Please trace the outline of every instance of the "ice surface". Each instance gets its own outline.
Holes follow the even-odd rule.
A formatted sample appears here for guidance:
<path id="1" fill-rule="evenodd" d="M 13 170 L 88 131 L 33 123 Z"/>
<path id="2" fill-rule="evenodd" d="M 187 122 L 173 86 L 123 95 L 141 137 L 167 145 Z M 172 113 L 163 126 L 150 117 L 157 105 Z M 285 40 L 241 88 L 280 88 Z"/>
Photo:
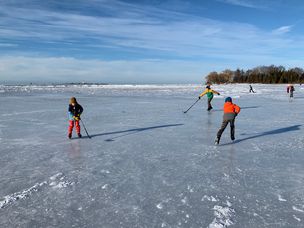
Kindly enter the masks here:
<path id="1" fill-rule="evenodd" d="M 0 86 L 0 227 L 205 227 L 303 227 L 304 213 L 304 156 L 303 152 L 304 140 L 303 128 L 304 112 L 304 87 L 296 85 L 295 98 L 290 101 L 286 93 L 286 85 L 252 85 L 257 94 L 249 94 L 249 85 L 214 85 L 213 88 L 222 94 L 213 99 L 214 110 L 208 113 L 206 109 L 206 98 L 201 99 L 187 114 L 182 113 L 195 102 L 203 87 L 199 85 L 98 85 Z M 70 96 L 76 96 L 84 108 L 83 121 L 92 138 L 87 138 L 82 128 L 83 139 L 67 139 L 67 107 Z M 215 135 L 222 122 L 222 106 L 225 96 L 230 96 L 242 109 L 236 120 L 236 140 L 231 144 L 228 127 L 224 133 L 219 146 L 214 145 Z"/>

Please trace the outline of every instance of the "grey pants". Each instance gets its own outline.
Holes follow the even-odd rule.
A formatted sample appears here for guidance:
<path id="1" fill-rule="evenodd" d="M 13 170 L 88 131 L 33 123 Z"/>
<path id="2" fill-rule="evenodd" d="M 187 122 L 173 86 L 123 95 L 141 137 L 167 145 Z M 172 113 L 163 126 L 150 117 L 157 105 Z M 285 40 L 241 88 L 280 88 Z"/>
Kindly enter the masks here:
<path id="1" fill-rule="evenodd" d="M 234 136 L 235 132 L 235 124 L 234 126 L 235 119 L 230 119 L 232 120 L 223 120 L 222 125 L 217 134 L 217 138 L 221 138 L 221 136 L 228 124 L 229 122 L 230 124 L 230 135 L 232 140 L 236 139 L 235 138 Z"/>

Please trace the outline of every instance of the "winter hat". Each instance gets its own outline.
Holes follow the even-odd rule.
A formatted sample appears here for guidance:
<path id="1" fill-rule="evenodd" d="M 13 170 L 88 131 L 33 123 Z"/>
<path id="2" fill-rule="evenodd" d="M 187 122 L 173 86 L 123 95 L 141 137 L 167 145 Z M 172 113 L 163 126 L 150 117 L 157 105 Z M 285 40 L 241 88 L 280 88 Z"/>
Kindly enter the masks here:
<path id="1" fill-rule="evenodd" d="M 77 102 L 77 101 L 75 97 L 71 97 L 70 100 L 70 104 L 74 103 L 75 105 Z"/>
<path id="2" fill-rule="evenodd" d="M 232 102 L 232 98 L 231 97 L 227 97 L 225 100 L 225 102 Z"/>

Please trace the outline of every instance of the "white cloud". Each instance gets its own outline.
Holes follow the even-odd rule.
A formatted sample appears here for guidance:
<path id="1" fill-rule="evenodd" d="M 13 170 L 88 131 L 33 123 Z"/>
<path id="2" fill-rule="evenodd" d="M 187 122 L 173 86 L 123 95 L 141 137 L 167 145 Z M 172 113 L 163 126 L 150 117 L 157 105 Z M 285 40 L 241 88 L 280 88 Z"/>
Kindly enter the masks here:
<path id="1" fill-rule="evenodd" d="M 274 34 L 284 34 L 290 32 L 293 26 L 294 25 L 290 25 L 286 26 L 283 26 L 278 28 L 274 30 L 273 31 Z"/>
<path id="2" fill-rule="evenodd" d="M 0 48 L 3 47 L 16 47 L 19 45 L 8 43 L 0 43 Z"/>
<path id="3" fill-rule="evenodd" d="M 243 7 L 250 8 L 262 9 L 266 8 L 266 6 L 261 4 L 263 2 L 258 1 L 246 0 L 216 0 L 227 4 L 229 4 Z"/>
<path id="4" fill-rule="evenodd" d="M 62 44 L 63 42 L 71 45 L 64 48 L 81 48 L 86 49 L 96 47 L 110 47 L 122 49 L 143 49 L 168 54 L 177 57 L 196 57 L 200 56 L 205 57 L 218 55 L 220 58 L 227 53 L 240 54 L 250 46 L 249 52 L 264 54 L 270 49 L 274 49 L 277 45 L 282 46 L 286 46 L 290 44 L 289 40 L 277 37 L 275 33 L 264 31 L 252 25 L 240 23 L 224 22 L 200 17 L 196 17 L 168 11 L 161 10 L 153 7 L 148 8 L 132 7 L 120 3 L 120 5 L 102 4 L 101 9 L 105 5 L 113 10 L 115 10 L 120 13 L 110 16 L 90 16 L 79 13 L 60 12 L 42 9 L 37 9 L 15 8 L 14 10 L 7 8 L 2 9 L 2 14 L 6 11 L 12 12 L 10 16 L 5 19 L 6 23 L 2 26 L 0 38 L 24 40 L 28 42 L 33 41 Z M 82 44 L 80 47 L 76 40 L 81 42 L 88 38 L 93 40 L 92 43 Z M 128 13 L 124 9 L 128 6 L 129 8 Z M 10 24 L 14 24 L 14 26 L 7 26 Z"/>

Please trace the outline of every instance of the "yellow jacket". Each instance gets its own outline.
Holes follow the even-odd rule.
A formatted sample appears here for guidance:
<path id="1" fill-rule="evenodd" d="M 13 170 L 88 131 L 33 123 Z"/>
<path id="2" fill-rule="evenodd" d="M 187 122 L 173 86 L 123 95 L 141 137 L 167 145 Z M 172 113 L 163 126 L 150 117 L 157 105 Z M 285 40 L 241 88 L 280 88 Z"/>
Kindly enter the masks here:
<path id="1" fill-rule="evenodd" d="M 218 95 L 220 95 L 220 93 L 214 90 L 210 89 L 206 88 L 208 89 L 204 89 L 206 90 L 200 94 L 199 97 L 201 97 L 205 95 L 206 93 L 208 98 L 212 98 L 214 93 Z"/>

